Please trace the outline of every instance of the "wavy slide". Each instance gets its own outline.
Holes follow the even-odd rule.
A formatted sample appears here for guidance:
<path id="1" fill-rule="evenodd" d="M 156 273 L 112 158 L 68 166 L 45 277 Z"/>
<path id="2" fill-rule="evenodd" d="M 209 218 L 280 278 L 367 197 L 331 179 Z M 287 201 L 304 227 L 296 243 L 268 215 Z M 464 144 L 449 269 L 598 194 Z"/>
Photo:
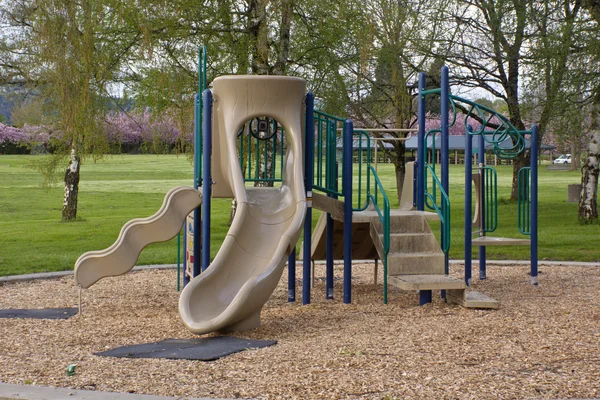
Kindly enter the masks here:
<path id="1" fill-rule="evenodd" d="M 303 178 L 302 123 L 305 83 L 302 79 L 286 77 L 227 76 L 218 78 L 213 81 L 216 111 L 213 115 L 213 177 L 215 181 L 215 189 L 230 193 L 237 199 L 238 207 L 232 225 L 219 251 L 209 268 L 189 283 L 182 292 L 179 303 L 180 316 L 188 329 L 194 333 L 201 334 L 217 331 L 224 332 L 249 330 L 259 326 L 261 310 L 279 282 L 288 256 L 296 244 L 303 224 L 306 208 Z M 283 174 L 283 182 L 281 188 L 246 188 L 239 164 L 237 145 L 237 132 L 250 117 L 266 115 L 276 119 L 285 128 L 287 149 Z"/>
<path id="2" fill-rule="evenodd" d="M 174 237 L 181 229 L 187 215 L 202 203 L 202 191 L 189 187 L 176 187 L 168 192 L 160 209 L 153 215 L 147 218 L 139 218 L 131 220 L 124 225 L 117 240 L 105 250 L 88 252 L 79 257 L 75 264 L 75 282 L 83 288 L 88 288 L 99 280 L 105 277 L 122 275 L 131 270 L 134 266 L 143 248 L 152 243 L 166 241 Z"/>
<path id="3" fill-rule="evenodd" d="M 248 330 L 259 326 L 261 310 L 279 282 L 288 256 L 296 244 L 302 227 L 307 206 L 303 178 L 303 145 L 302 124 L 305 83 L 302 79 L 286 77 L 244 76 L 219 77 L 213 81 L 216 108 L 213 117 L 213 144 L 212 161 L 213 197 L 234 197 L 238 204 L 235 217 L 221 248 L 208 269 L 188 283 L 182 292 L 179 301 L 179 311 L 184 325 L 192 332 L 198 334 Z M 160 210 L 153 217 L 132 220 L 123 227 L 117 241 L 106 250 L 86 253 L 78 259 L 75 269 L 75 281 L 85 289 L 104 277 L 124 274 L 133 267 L 142 249 L 150 243 L 167 240 L 177 234 L 187 214 L 201 203 L 201 192 L 190 188 L 175 188 L 168 193 Z M 268 116 L 277 120 L 285 129 L 287 147 L 283 172 L 283 182 L 280 188 L 246 188 L 239 164 L 237 145 L 237 133 L 246 121 L 256 116 Z"/>

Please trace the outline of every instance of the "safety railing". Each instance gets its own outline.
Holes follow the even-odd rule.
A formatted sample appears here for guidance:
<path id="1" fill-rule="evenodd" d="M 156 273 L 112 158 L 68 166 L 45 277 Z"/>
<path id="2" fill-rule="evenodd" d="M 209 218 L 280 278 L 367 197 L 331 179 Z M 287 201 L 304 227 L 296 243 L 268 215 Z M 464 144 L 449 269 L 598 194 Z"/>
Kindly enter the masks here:
<path id="1" fill-rule="evenodd" d="M 387 259 L 390 248 L 390 204 L 389 199 L 381 182 L 374 167 L 369 164 L 368 171 L 368 184 L 367 197 L 369 201 L 373 206 L 378 216 L 383 228 L 383 290 L 384 304 L 387 304 L 387 278 L 388 274 Z M 374 186 L 371 188 L 371 182 Z"/>
<path id="2" fill-rule="evenodd" d="M 339 184 L 338 180 L 344 181 L 344 170 L 338 166 L 343 165 L 344 144 L 341 136 L 344 119 L 315 109 L 314 113 L 315 129 L 315 167 L 313 185 L 313 190 L 318 190 L 335 197 L 343 196 L 344 191 L 343 184 Z M 361 211 L 367 208 L 368 204 L 367 193 L 365 189 L 369 175 L 368 168 L 370 164 L 372 148 L 370 138 L 367 132 L 360 130 L 354 130 L 353 135 L 352 149 L 353 167 L 358 170 L 353 173 L 355 186 L 354 188 L 353 211 Z"/>
<path id="3" fill-rule="evenodd" d="M 498 225 L 498 208 L 497 185 L 497 174 L 494 168 L 485 166 L 483 168 L 483 186 L 484 202 L 485 216 L 484 221 L 485 223 L 483 228 L 485 232 L 492 232 L 496 230 Z"/>
<path id="4" fill-rule="evenodd" d="M 500 158 L 505 159 L 513 159 L 525 149 L 525 140 L 521 131 L 515 128 L 509 120 L 503 115 L 487 107 L 469 100 L 453 95 L 449 95 L 449 99 L 450 105 L 453 111 L 453 118 L 449 125 L 453 127 L 457 118 L 457 103 L 462 103 L 468 106 L 461 109 L 465 116 L 464 119 L 465 130 L 470 135 L 483 135 L 485 141 L 491 144 L 493 152 Z M 475 126 L 474 122 L 478 122 L 479 128 L 471 130 L 466 126 Z"/>
<path id="5" fill-rule="evenodd" d="M 531 167 L 524 167 L 519 170 L 517 183 L 518 187 L 517 200 L 518 198 L 518 228 L 521 233 L 525 235 L 531 235 L 531 228 L 530 224 L 531 220 L 531 216 L 530 212 L 531 208 L 531 196 L 530 177 Z"/>
<path id="6" fill-rule="evenodd" d="M 338 196 L 343 196 L 344 189 L 342 185 L 334 185 L 334 177 L 339 176 L 344 182 L 343 175 L 344 172 L 342 168 L 341 175 L 337 173 L 336 169 L 338 165 L 337 160 L 338 137 L 337 132 L 343 127 L 344 119 L 330 115 L 321 111 L 314 110 L 315 136 L 315 167 L 313 185 L 313 189 L 319 190 L 329 195 Z M 343 142 L 340 140 L 340 148 Z"/>
<path id="7" fill-rule="evenodd" d="M 276 120 L 272 119 L 269 122 L 269 126 L 272 136 L 266 139 L 260 139 L 251 133 L 253 120 L 244 125 L 238 134 L 238 153 L 240 165 L 243 173 L 245 182 L 256 182 L 273 183 L 282 181 L 285 149 L 285 133 L 282 127 L 278 124 Z"/>

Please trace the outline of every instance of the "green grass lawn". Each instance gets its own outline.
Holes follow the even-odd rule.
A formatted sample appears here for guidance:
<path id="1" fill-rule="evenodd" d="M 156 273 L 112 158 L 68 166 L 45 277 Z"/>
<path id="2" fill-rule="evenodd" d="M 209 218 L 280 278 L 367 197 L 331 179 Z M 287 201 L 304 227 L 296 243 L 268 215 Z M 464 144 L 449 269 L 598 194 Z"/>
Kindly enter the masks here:
<path id="1" fill-rule="evenodd" d="M 186 156 L 125 155 L 121 156 L 108 156 L 99 162 L 88 161 L 82 165 L 79 201 L 78 221 L 71 223 L 61 223 L 63 190 L 60 184 L 48 189 L 42 188 L 42 175 L 30 167 L 40 160 L 42 156 L 0 156 L 0 275 L 7 275 L 72 269 L 76 259 L 84 252 L 106 248 L 114 242 L 123 224 L 130 219 L 152 215 L 160 206 L 167 191 L 176 186 L 192 184 L 193 168 Z M 587 239 L 591 236 L 598 236 L 600 225 L 581 226 L 577 220 L 577 203 L 567 203 L 567 184 L 580 183 L 579 171 L 547 171 L 543 166 L 540 170 L 540 240 L 539 251 L 540 259 L 559 260 L 600 261 L 600 254 L 594 241 Z M 452 214 L 452 237 L 451 258 L 463 259 L 463 222 L 464 168 L 459 166 L 450 170 Z M 507 166 L 497 167 L 499 182 L 499 230 L 492 235 L 520 237 L 516 225 L 516 204 L 508 203 L 512 168 Z M 211 254 L 215 255 L 227 230 L 230 203 L 229 199 L 217 199 L 213 201 Z M 175 263 L 177 247 L 174 239 L 165 243 L 153 244 L 143 251 L 137 264 Z M 529 259 L 529 247 L 489 247 L 488 254 L 490 259 Z M 397 206 L 393 169 L 390 164 L 379 164 L 379 172 L 393 205 Z M 315 221 L 320 213 L 314 212 Z"/>

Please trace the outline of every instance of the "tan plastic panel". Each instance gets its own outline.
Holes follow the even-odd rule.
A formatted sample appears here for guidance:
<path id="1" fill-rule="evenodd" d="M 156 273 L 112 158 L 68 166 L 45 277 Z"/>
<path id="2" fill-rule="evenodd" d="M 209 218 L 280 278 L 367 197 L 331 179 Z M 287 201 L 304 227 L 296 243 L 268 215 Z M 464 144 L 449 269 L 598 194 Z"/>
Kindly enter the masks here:
<path id="1" fill-rule="evenodd" d="M 160 209 L 152 217 L 134 219 L 126 223 L 121 230 L 118 239 L 109 248 L 99 251 L 91 251 L 80 256 L 75 265 L 75 282 L 83 288 L 88 288 L 99 280 L 105 277 L 123 275 L 134 267 L 141 252 L 148 244 L 170 240 L 180 231 L 187 215 L 202 203 L 202 191 L 189 187 L 176 187 L 167 193 Z"/>
<path id="2" fill-rule="evenodd" d="M 209 268 L 189 283 L 182 292 L 179 302 L 179 310 L 183 323 L 192 333 L 201 334 L 217 331 L 223 332 L 253 329 L 260 325 L 260 311 L 279 282 L 288 256 L 298 239 L 303 223 L 306 210 L 303 176 L 303 104 L 305 92 L 305 81 L 299 78 L 267 76 L 224 76 L 214 80 L 213 133 L 213 190 L 220 196 L 230 194 L 237 199 L 238 206 L 234 220 L 220 249 Z M 276 119 L 285 128 L 287 148 L 283 173 L 283 185 L 279 188 L 245 188 L 237 152 L 237 132 L 248 119 L 259 116 L 268 116 Z"/>

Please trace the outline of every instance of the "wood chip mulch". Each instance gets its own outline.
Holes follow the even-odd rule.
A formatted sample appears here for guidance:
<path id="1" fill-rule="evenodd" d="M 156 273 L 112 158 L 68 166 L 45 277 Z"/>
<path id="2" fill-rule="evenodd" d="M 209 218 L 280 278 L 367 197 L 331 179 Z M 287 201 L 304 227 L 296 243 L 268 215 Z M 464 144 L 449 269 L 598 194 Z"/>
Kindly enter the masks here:
<path id="1" fill-rule="evenodd" d="M 433 304 L 418 307 L 418 295 L 390 288 L 389 305 L 382 304 L 382 286 L 372 284 L 372 265 L 354 266 L 353 305 L 342 304 L 341 281 L 336 279 L 335 301 L 324 300 L 324 279 L 317 279 L 311 306 L 301 306 L 301 285 L 296 303 L 287 303 L 287 271 L 262 313 L 262 324 L 259 329 L 234 335 L 255 339 L 275 339 L 279 344 L 268 348 L 246 351 L 212 362 L 153 359 L 121 359 L 95 356 L 91 353 L 116 347 L 175 338 L 194 338 L 181 323 L 177 310 L 178 294 L 175 290 L 175 271 L 145 271 L 103 280 L 83 293 L 83 315 L 66 320 L 0 319 L 0 382 L 67 387 L 81 389 L 175 396 L 280 399 L 382 399 L 428 398 L 443 399 L 583 398 L 600 396 L 600 267 L 540 266 L 540 287 L 528 284 L 528 268 L 520 266 L 488 266 L 488 281 L 475 281 L 472 288 L 501 301 L 499 310 L 470 310 L 444 303 L 435 293 Z M 62 279 L 0 285 L 0 308 L 44 308 L 77 306 L 79 293 L 70 276 Z M 66 370 L 70 364 L 77 364 L 74 376 L 67 376 Z M 336 278 L 342 276 L 342 265 L 336 265 Z M 317 266 L 317 277 L 324 276 L 324 267 Z M 461 266 L 452 266 L 459 277 Z"/>

